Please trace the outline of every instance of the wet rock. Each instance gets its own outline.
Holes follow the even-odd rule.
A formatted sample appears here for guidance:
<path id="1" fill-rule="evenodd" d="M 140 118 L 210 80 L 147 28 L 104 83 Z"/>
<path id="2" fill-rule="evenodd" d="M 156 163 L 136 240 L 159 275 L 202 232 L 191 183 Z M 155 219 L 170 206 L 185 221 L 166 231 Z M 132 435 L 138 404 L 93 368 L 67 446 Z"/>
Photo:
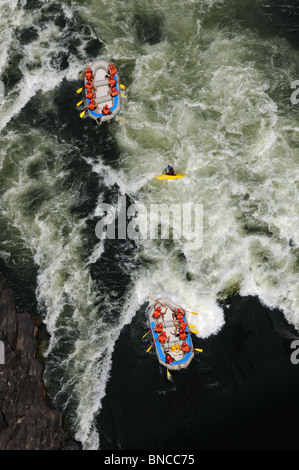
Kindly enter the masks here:
<path id="1" fill-rule="evenodd" d="M 81 444 L 75 441 L 65 428 L 63 416 L 59 410 L 51 406 L 46 399 L 46 392 L 43 381 L 43 364 L 35 357 L 38 346 L 38 327 L 27 314 L 20 314 L 16 312 L 13 293 L 2 274 L 0 272 L 0 341 L 4 342 L 5 352 L 4 360 L 0 361 L 0 450 L 81 450 Z"/>

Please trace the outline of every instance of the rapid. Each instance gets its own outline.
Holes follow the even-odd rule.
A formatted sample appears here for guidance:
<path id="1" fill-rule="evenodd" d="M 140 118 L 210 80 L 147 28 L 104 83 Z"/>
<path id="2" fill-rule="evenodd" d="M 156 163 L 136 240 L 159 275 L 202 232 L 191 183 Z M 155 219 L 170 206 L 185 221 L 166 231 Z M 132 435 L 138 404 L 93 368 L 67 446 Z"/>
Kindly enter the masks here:
<path id="1" fill-rule="evenodd" d="M 5 100 L 0 106 L 0 257 L 10 277 L 22 307 L 37 314 L 44 321 L 50 336 L 46 354 L 45 381 L 53 402 L 64 412 L 76 437 L 86 449 L 101 449 L 98 421 L 110 376 L 115 345 L 124 327 L 137 315 L 146 331 L 145 305 L 151 297 L 164 296 L 200 315 L 191 317 L 201 340 L 218 334 L 225 322 L 222 302 L 237 291 L 242 296 L 255 296 L 268 308 L 281 310 L 288 323 L 299 330 L 299 223 L 298 194 L 299 188 L 298 105 L 292 102 L 292 82 L 299 78 L 298 31 L 290 19 L 299 15 L 294 2 L 255 0 L 120 1 L 116 0 L 61 1 L 1 0 L 0 37 L 0 77 L 5 87 Z M 175 204 L 202 204 L 202 239 L 191 251 L 184 240 L 138 239 L 112 240 L 96 238 L 95 227 L 103 215 L 101 206 L 104 201 L 117 209 L 119 195 L 126 196 L 128 205 Z M 98 127 L 90 120 L 80 120 L 76 105 L 80 98 L 76 91 L 82 85 L 77 75 L 87 63 L 98 57 L 112 60 L 117 64 L 127 98 L 122 103 L 121 122 L 117 121 Z M 188 177 L 178 181 L 163 182 L 153 179 L 169 164 Z"/>

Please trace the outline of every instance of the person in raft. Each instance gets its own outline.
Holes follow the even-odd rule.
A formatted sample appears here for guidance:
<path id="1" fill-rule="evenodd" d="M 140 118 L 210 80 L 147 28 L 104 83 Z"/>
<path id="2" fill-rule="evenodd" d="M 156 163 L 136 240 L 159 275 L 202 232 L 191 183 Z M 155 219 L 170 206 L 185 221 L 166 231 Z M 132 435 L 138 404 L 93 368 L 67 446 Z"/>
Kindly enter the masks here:
<path id="1" fill-rule="evenodd" d="M 154 329 L 155 332 L 158 333 L 162 333 L 163 331 L 163 327 L 162 323 L 160 323 L 156 325 Z"/>
<path id="2" fill-rule="evenodd" d="M 174 360 L 174 358 L 168 354 L 166 354 L 166 363 L 168 364 L 172 364 L 172 363 Z"/>
<path id="3" fill-rule="evenodd" d="M 91 82 L 93 79 L 92 71 L 89 66 L 88 68 L 87 66 L 87 68 L 84 75 L 85 75 L 86 78 L 88 82 Z"/>
<path id="4" fill-rule="evenodd" d="M 115 87 L 114 85 L 108 92 L 108 94 L 109 94 L 113 97 L 117 96 L 119 92 L 118 91 Z"/>
<path id="5" fill-rule="evenodd" d="M 108 74 L 114 76 L 117 72 L 117 70 L 115 66 L 111 63 L 109 63 L 108 68 Z"/>
<path id="6" fill-rule="evenodd" d="M 87 107 L 87 109 L 91 111 L 95 111 L 98 107 L 96 102 L 92 99 L 91 99 Z"/>
<path id="7" fill-rule="evenodd" d="M 157 307 L 154 311 L 152 317 L 153 315 L 154 320 L 155 319 L 159 318 L 162 313 L 161 311 L 161 307 Z"/>
<path id="8" fill-rule="evenodd" d="M 176 308 L 173 314 L 173 320 L 175 316 L 177 321 L 178 319 L 178 321 L 183 319 L 184 317 L 184 313 L 179 307 L 177 310 Z"/>
<path id="9" fill-rule="evenodd" d="M 181 349 L 183 353 L 186 353 L 190 352 L 191 349 L 189 345 L 185 342 L 183 342 L 181 348 Z"/>
<path id="10" fill-rule="evenodd" d="M 174 168 L 169 165 L 168 165 L 166 169 L 163 172 L 163 174 L 168 175 L 175 176 L 176 174 Z"/>
<path id="11" fill-rule="evenodd" d="M 169 339 L 169 335 L 167 338 L 166 333 L 165 331 L 161 333 L 158 338 L 160 344 L 165 344 L 166 340 L 168 343 Z"/>
<path id="12" fill-rule="evenodd" d="M 111 115 L 111 112 L 109 107 L 107 104 L 102 108 L 101 113 L 105 115 Z"/>

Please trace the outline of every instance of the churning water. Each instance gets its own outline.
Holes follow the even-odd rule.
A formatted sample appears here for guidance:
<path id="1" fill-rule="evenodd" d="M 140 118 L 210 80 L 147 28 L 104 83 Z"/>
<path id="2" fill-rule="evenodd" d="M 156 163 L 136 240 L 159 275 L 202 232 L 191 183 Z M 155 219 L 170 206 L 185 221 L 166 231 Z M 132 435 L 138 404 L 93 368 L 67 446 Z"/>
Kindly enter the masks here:
<path id="1" fill-rule="evenodd" d="M 242 296 L 255 296 L 270 309 L 280 309 L 291 326 L 299 329 L 299 221 L 298 196 L 299 186 L 298 104 L 291 84 L 299 79 L 298 36 L 298 6 L 292 1 L 240 0 L 162 0 L 115 0 L 61 1 L 1 0 L 0 34 L 1 39 L 0 70 L 6 97 L 0 108 L 0 188 L 1 192 L 0 255 L 11 278 L 21 306 L 40 315 L 50 333 L 45 380 L 54 402 L 62 408 L 76 437 L 87 450 L 101 448 L 99 428 L 96 418 L 100 413 L 111 369 L 115 344 L 124 328 L 138 315 L 140 325 L 146 329 L 144 310 L 148 297 L 166 296 L 199 315 L 191 317 L 203 340 L 219 333 L 225 323 L 222 301 L 237 292 Z M 105 202 L 117 208 L 119 195 L 125 195 L 128 204 L 201 204 L 203 209 L 203 239 L 190 251 L 184 239 L 99 240 L 94 229 L 103 215 L 101 204 Z M 99 57 L 112 60 L 117 64 L 127 97 L 122 103 L 121 119 L 98 127 L 90 120 L 81 120 L 75 104 L 80 100 L 78 72 L 92 60 Z M 179 181 L 162 182 L 152 178 L 168 165 L 189 176 Z"/>

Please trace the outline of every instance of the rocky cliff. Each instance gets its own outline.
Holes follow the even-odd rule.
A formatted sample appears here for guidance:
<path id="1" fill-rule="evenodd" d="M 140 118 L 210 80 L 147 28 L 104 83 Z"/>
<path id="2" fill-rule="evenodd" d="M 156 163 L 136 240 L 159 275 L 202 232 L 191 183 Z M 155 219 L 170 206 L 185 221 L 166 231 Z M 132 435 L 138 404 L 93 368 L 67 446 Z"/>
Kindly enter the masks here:
<path id="1" fill-rule="evenodd" d="M 59 410 L 55 409 L 45 400 L 46 392 L 43 382 L 43 365 L 36 357 L 38 342 L 39 329 L 28 315 L 17 313 L 13 293 L 2 274 L 0 272 L 0 450 L 80 450 L 80 444 L 73 440 L 65 429 L 63 418 Z M 4 346 L 4 359 L 2 351 Z"/>

